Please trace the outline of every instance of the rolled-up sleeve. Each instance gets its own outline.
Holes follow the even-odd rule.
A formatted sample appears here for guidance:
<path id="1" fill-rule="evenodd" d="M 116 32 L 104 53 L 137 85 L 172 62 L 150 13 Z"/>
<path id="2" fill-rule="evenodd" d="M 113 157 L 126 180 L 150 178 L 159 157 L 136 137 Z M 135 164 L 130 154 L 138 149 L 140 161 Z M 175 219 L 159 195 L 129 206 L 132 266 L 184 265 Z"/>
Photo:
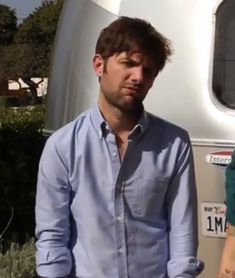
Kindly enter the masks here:
<path id="1" fill-rule="evenodd" d="M 51 278 L 69 275 L 71 271 L 71 252 L 68 247 L 70 236 L 70 211 L 69 207 L 70 201 L 70 188 L 67 181 L 68 173 L 65 161 L 61 154 L 57 149 L 55 144 L 49 138 L 42 155 L 39 166 L 35 211 L 36 223 L 36 268 L 38 275 Z"/>
<path id="2" fill-rule="evenodd" d="M 189 139 L 187 139 L 185 144 L 181 146 L 181 150 L 178 156 L 177 167 L 175 174 L 171 181 L 167 196 L 168 214 L 170 226 L 169 241 L 169 245 L 170 257 L 167 268 L 168 270 L 168 275 L 170 278 L 183 277 L 191 278 L 197 276 L 203 270 L 204 264 L 196 258 L 197 254 L 198 240 L 197 207 L 197 196 L 192 151 Z"/>

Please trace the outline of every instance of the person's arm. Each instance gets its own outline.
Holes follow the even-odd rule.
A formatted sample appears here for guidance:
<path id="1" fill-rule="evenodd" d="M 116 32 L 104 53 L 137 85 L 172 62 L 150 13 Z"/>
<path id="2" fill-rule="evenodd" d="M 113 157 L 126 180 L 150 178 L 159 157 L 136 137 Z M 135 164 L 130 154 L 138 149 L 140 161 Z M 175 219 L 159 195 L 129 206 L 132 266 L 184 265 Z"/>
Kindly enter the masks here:
<path id="1" fill-rule="evenodd" d="M 228 224 L 227 232 L 227 236 L 226 238 L 224 247 L 221 259 L 219 274 L 218 278 L 231 278 L 235 277 L 235 226 L 233 226 L 230 224 Z"/>
<path id="2" fill-rule="evenodd" d="M 71 273 L 71 253 L 68 247 L 68 245 L 70 238 L 70 210 L 69 206 L 70 202 L 70 189 L 68 183 L 68 171 L 65 160 L 61 152 L 61 148 L 57 147 L 57 142 L 54 138 L 49 138 L 42 155 L 39 166 L 35 213 L 36 219 L 36 271 L 39 276 L 50 278 L 65 277 Z"/>
<path id="3" fill-rule="evenodd" d="M 192 278 L 197 276 L 204 269 L 204 264 L 196 258 L 197 254 L 198 242 L 197 207 L 197 194 L 196 190 L 194 168 L 192 151 L 190 142 L 187 136 L 186 140 L 179 151 L 179 155 L 176 164 L 176 171 L 174 176 L 171 181 L 167 195 L 168 218 L 169 224 L 169 248 L 170 256 L 167 268 L 169 278 L 184 277 Z"/>
<path id="4" fill-rule="evenodd" d="M 228 223 L 227 233 L 224 247 L 221 259 L 221 261 L 219 273 L 219 278 L 230 278 L 235 277 L 235 152 L 234 150 L 232 157 L 232 159 L 229 165 L 227 166 L 226 171 L 226 182 L 225 186 L 226 194 L 226 205 L 227 207 L 226 212 L 226 216 Z"/>

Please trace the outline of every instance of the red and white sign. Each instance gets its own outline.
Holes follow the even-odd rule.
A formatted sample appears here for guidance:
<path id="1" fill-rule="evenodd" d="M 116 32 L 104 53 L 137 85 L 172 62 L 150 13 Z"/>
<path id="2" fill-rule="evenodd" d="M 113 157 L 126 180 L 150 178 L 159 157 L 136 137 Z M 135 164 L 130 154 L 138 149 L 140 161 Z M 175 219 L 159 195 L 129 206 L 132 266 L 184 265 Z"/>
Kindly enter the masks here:
<path id="1" fill-rule="evenodd" d="M 217 151 L 219 152 L 214 152 L 207 155 L 206 158 L 206 162 L 207 162 L 214 165 L 218 166 L 225 167 L 230 163 L 232 154 L 232 151 Z"/>

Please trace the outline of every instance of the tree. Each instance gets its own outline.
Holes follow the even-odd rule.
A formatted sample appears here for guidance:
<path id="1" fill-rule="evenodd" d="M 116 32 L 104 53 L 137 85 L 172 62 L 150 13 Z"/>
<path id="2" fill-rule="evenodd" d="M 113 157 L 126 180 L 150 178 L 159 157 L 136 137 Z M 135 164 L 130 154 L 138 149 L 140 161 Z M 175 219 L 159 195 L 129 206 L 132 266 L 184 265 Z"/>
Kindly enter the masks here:
<path id="1" fill-rule="evenodd" d="M 0 60 L 1 67 L 0 72 L 0 79 L 15 79 L 22 78 L 25 83 L 29 86 L 32 97 L 33 103 L 37 102 L 41 99 L 37 97 L 37 91 L 36 89 L 38 85 L 30 78 L 35 77 L 47 77 L 49 73 L 50 58 L 59 17 L 63 4 L 64 0 L 44 0 L 40 7 L 36 8 L 18 27 L 17 32 L 14 37 L 14 41 L 11 45 L 4 49 L 4 55 L 1 55 Z"/>
<path id="2" fill-rule="evenodd" d="M 13 41 L 15 34 L 17 30 L 17 20 L 15 10 L 10 9 L 9 7 L 4 5 L 0 4 L 0 57 L 4 55 L 3 53 L 5 52 L 4 50 L 6 46 L 10 45 Z M 7 81 L 5 80 L 0 80 L 0 91 L 6 91 L 7 87 Z M 0 71 L 4 64 L 1 63 L 1 59 L 0 58 L 0 62 L 1 68 L 0 66 Z"/>
<path id="3" fill-rule="evenodd" d="M 50 56 L 53 45 L 57 24 L 63 3 L 63 0 L 44 0 L 39 8 L 36 8 L 35 11 L 20 24 L 15 39 L 16 44 L 23 45 L 23 49 L 28 49 L 25 53 L 22 50 L 21 54 L 24 58 L 30 62 L 25 63 L 27 67 L 22 69 L 22 73 L 27 75 L 31 75 L 32 71 L 36 76 L 48 76 L 49 64 L 50 60 Z M 28 51 L 29 47 L 25 47 L 25 45 L 31 45 L 31 51 L 34 56 L 28 55 Z M 29 69 L 28 64 L 32 64 Z"/>
<path id="4" fill-rule="evenodd" d="M 16 33 L 17 29 L 17 19 L 15 10 L 10 9 L 9 7 L 4 5 L 0 4 L 0 46 L 1 46 L 9 45 L 13 41 L 15 33 Z"/>

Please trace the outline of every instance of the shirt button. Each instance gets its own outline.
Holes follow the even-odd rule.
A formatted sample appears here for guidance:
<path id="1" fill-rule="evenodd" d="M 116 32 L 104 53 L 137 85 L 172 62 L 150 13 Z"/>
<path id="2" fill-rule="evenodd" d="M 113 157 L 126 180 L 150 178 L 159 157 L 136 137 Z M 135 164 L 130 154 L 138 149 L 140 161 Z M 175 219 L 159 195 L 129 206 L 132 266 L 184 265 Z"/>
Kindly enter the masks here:
<path id="1" fill-rule="evenodd" d="M 120 187 L 120 192 L 124 192 L 125 190 L 125 182 L 122 182 L 121 186 Z"/>
<path id="2" fill-rule="evenodd" d="M 117 152 L 114 152 L 112 153 L 113 157 L 117 157 Z"/>
<path id="3" fill-rule="evenodd" d="M 123 254 L 125 252 L 124 248 L 119 248 L 118 251 L 119 254 Z"/>
<path id="4" fill-rule="evenodd" d="M 118 215 L 120 216 L 116 217 L 117 222 L 119 222 L 123 221 L 123 216 L 122 215 Z"/>

